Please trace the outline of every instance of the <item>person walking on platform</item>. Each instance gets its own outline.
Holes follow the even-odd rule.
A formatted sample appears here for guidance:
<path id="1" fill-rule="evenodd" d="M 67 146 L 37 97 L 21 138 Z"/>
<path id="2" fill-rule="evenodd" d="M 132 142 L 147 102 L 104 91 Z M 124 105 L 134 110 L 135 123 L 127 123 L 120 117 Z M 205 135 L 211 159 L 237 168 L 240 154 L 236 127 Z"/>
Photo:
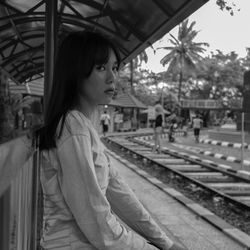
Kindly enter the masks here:
<path id="1" fill-rule="evenodd" d="M 104 136 L 106 136 L 106 134 L 108 131 L 110 122 L 110 118 L 109 113 L 108 115 L 106 110 L 105 109 L 104 114 L 102 114 L 100 118 L 102 127 L 103 135 Z"/>
<path id="2" fill-rule="evenodd" d="M 99 34 L 85 31 L 69 34 L 61 44 L 56 62 L 52 89 L 45 118 L 45 126 L 38 131 L 40 142 L 39 146 L 42 158 L 41 169 L 41 181 L 44 200 L 43 223 L 41 242 L 42 249 L 73 250 L 153 250 L 159 249 L 185 250 L 180 244 L 171 240 L 155 222 L 117 171 L 116 167 L 110 162 L 106 149 L 93 126 L 92 117 L 99 104 L 109 102 L 114 94 L 120 61 L 119 51 L 111 41 Z M 124 226 L 117 217 L 127 224 L 131 229 Z"/>
<path id="3" fill-rule="evenodd" d="M 177 124 L 175 119 L 172 119 L 170 122 L 168 137 L 169 142 L 175 142 L 175 131 L 177 127 Z"/>
<path id="4" fill-rule="evenodd" d="M 200 118 L 198 114 L 197 114 L 195 118 L 193 118 L 193 126 L 195 141 L 198 142 L 199 142 L 199 140 L 200 130 L 203 122 L 201 118 Z"/>
<path id="5" fill-rule="evenodd" d="M 162 133 L 163 127 L 163 118 L 164 112 L 162 106 L 159 104 L 158 103 L 155 107 L 155 115 L 154 132 L 154 145 L 153 152 L 157 152 L 160 154 L 162 149 L 161 140 Z"/>

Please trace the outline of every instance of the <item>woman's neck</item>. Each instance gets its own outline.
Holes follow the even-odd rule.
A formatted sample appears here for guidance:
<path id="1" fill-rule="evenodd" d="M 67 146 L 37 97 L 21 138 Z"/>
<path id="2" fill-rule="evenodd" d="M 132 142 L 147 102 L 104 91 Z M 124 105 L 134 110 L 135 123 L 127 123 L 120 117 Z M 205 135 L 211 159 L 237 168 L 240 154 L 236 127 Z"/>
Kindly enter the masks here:
<path id="1" fill-rule="evenodd" d="M 97 105 L 92 104 L 85 99 L 84 98 L 80 98 L 79 103 L 76 108 L 77 108 L 78 111 L 82 112 L 85 116 L 91 120 L 92 116 L 94 113 L 97 107 Z"/>

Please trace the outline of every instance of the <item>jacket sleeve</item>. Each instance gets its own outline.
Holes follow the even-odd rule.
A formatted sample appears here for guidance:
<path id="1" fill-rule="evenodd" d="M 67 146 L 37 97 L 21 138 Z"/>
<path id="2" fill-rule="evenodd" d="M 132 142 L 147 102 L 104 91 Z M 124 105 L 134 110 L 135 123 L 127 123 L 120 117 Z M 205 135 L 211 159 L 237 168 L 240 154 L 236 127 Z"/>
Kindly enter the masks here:
<path id="1" fill-rule="evenodd" d="M 90 137 L 86 135 L 76 135 L 71 136 L 58 147 L 58 156 L 60 163 L 62 172 L 61 183 L 61 187 L 65 200 L 79 227 L 92 245 L 101 250 L 119 250 L 123 249 L 134 250 L 155 250 L 157 248 L 147 243 L 145 239 L 133 232 L 128 230 L 117 220 L 115 215 L 111 211 L 110 205 L 105 195 L 102 191 L 98 183 L 93 160 Z"/>
<path id="2" fill-rule="evenodd" d="M 173 245 L 173 241 L 167 237 L 165 233 L 161 229 L 152 218 L 148 212 L 143 206 L 137 198 L 134 193 L 125 182 L 118 173 L 114 166 L 110 165 L 110 172 L 111 176 L 109 184 L 107 191 L 107 197 L 111 205 L 113 211 L 128 225 L 136 232 L 141 235 L 145 238 L 150 242 L 161 249 L 167 250 Z"/>

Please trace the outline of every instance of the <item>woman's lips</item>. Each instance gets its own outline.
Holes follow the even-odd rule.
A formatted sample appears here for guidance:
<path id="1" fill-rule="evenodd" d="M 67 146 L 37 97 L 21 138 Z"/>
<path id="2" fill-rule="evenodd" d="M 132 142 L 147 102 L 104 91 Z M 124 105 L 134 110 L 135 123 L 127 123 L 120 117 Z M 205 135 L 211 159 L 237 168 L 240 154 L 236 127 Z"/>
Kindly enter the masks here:
<path id="1" fill-rule="evenodd" d="M 113 94 L 111 95 L 115 94 L 115 90 L 113 89 L 108 89 L 104 91 L 106 92 L 104 93 L 109 94 Z"/>

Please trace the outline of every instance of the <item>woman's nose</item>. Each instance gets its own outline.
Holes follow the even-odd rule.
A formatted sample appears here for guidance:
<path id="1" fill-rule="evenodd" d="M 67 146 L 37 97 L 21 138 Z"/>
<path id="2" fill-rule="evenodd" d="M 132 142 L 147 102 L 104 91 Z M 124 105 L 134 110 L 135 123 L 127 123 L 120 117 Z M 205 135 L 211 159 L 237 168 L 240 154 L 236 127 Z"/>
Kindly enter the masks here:
<path id="1" fill-rule="evenodd" d="M 107 81 L 109 84 L 114 83 L 117 77 L 116 73 L 115 73 L 112 69 L 108 71 Z"/>

